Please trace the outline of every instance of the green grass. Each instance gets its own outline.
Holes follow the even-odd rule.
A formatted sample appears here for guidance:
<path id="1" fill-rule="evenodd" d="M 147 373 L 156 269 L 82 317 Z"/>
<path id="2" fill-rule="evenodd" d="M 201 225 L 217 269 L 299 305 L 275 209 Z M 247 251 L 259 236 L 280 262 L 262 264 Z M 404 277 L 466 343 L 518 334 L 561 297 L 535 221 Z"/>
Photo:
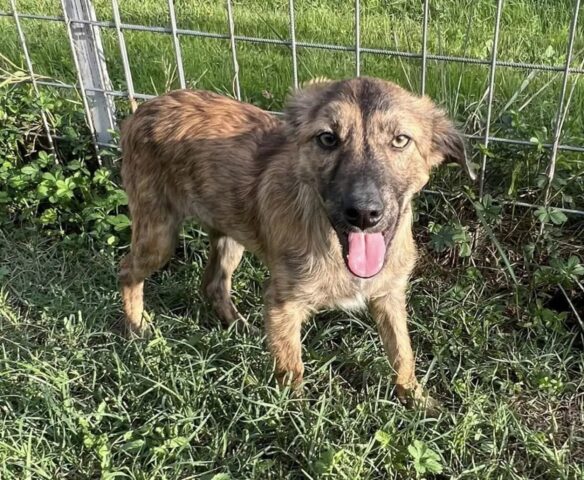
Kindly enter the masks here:
<path id="1" fill-rule="evenodd" d="M 534 1 L 517 0 L 506 2 L 502 23 L 499 59 L 548 64 L 561 64 L 565 54 L 572 1 Z M 492 37 L 495 10 L 493 2 L 440 0 L 432 5 L 428 44 L 429 52 L 488 59 Z M 405 0 L 391 1 L 362 1 L 362 46 L 421 52 L 421 6 Z M 245 98 L 269 106 L 280 107 L 291 81 L 291 55 L 288 47 L 256 45 L 238 42 L 242 85 Z M 159 94 L 169 86 L 179 86 L 174 72 L 175 58 L 170 35 L 128 31 L 126 37 L 136 91 Z M 298 0 L 296 4 L 296 32 L 298 41 L 354 45 L 353 27 L 354 15 L 351 1 L 332 1 Z M 479 102 L 486 86 L 488 68 L 429 62 L 428 94 L 448 105 L 465 121 L 471 101 Z M 190 84 L 231 92 L 232 74 L 228 41 L 181 37 L 186 75 Z M 61 24 L 23 20 L 35 67 L 39 73 L 71 82 L 75 81 L 65 30 Z M 289 36 L 287 1 L 247 0 L 234 2 L 236 34 L 286 40 Z M 317 75 L 327 75 L 335 78 L 354 74 L 354 54 L 350 52 L 332 52 L 300 48 L 299 53 L 300 79 L 305 80 Z M 227 19 L 222 1 L 185 2 L 176 5 L 179 27 L 227 34 Z M 414 90 L 419 89 L 420 61 L 363 54 L 363 73 L 384 76 Z M 167 2 L 128 0 L 122 2 L 122 19 L 129 23 L 159 26 L 169 26 Z M 538 73 L 515 104 L 519 106 L 547 82 L 553 80 L 530 109 L 534 117 L 543 110 L 545 101 L 557 102 L 560 74 Z M 501 68 L 497 84 L 496 115 L 525 79 L 528 73 Z M 114 29 L 104 29 L 104 40 L 108 62 L 115 87 L 124 88 L 123 74 Z M 4 52 L 15 61 L 19 57 L 15 30 L 11 18 L 3 18 L 0 37 Z M 60 9 L 58 0 L 19 0 L 18 5 L 21 12 L 55 14 Z M 95 2 L 99 19 L 112 21 L 111 4 L 105 0 L 99 0 Z M 584 27 L 580 25 L 575 48 L 574 67 L 582 61 Z M 544 126 L 550 127 L 554 116 L 544 115 L 534 129 Z M 572 135 L 581 135 L 582 120 L 571 119 L 574 123 Z M 573 100 L 576 105 L 583 94 L 579 87 Z M 275 98 L 266 100 L 261 91 L 266 89 Z M 9 10 L 7 0 L 0 2 L 2 10 Z"/>
<path id="2" fill-rule="evenodd" d="M 379 478 L 530 479 L 584 480 L 584 449 L 583 224 L 580 216 L 550 217 L 540 233 L 542 212 L 484 201 L 479 216 L 473 207 L 476 186 L 462 185 L 459 169 L 445 168 L 435 174 L 430 188 L 442 194 L 421 194 L 416 201 L 416 236 L 422 255 L 410 291 L 411 330 L 420 378 L 446 408 L 437 420 L 402 407 L 393 395 L 389 368 L 370 317 L 331 312 L 320 314 L 304 328 L 305 396 L 300 400 L 277 388 L 263 339 L 223 330 L 197 290 L 206 256 L 206 237 L 197 228 L 185 227 L 174 260 L 146 283 L 146 305 L 156 328 L 152 339 L 127 341 L 118 334 L 121 307 L 116 278 L 117 262 L 127 248 L 128 229 L 109 222 L 125 211 L 117 186 L 118 155 L 105 157 L 112 177 L 98 171 L 82 125 L 83 111 L 78 97 L 45 90 L 41 101 L 34 102 L 29 85 L 0 86 L 0 244 L 0 480 L 80 478 L 189 479 L 375 479 Z M 499 69 L 497 73 L 492 135 L 550 141 L 562 75 Z M 499 59 L 561 65 L 564 58 L 572 1 L 506 0 Z M 488 58 L 495 11 L 495 2 L 440 0 L 432 3 L 428 44 L 430 52 Z M 469 133 L 483 133 L 488 67 L 428 62 L 428 93 L 447 108 Z M 490 146 L 486 190 L 498 200 L 540 201 L 549 154 L 537 147 Z M 265 108 L 280 110 L 293 75 L 289 48 L 238 43 L 243 97 Z M 362 0 L 362 46 L 421 51 L 421 4 L 403 0 Z M 153 33 L 125 32 L 136 91 L 155 94 L 177 86 L 171 37 Z M 297 40 L 353 46 L 353 1 L 296 0 Z M 181 37 L 188 84 L 232 94 L 232 71 L 228 41 Z M 64 26 L 23 20 L 36 73 L 68 82 L 76 82 Z M 234 0 L 237 34 L 274 38 L 288 38 L 287 1 Z M 552 193 L 553 205 L 584 209 L 584 155 L 561 153 Z M 246 256 L 234 279 L 234 297 L 241 311 L 258 327 L 262 324 L 261 284 L 268 273 L 254 258 Z M 354 74 L 354 53 L 299 49 L 300 80 L 322 75 L 337 78 Z M 175 1 L 180 27 L 227 33 L 227 20 L 222 1 Z M 388 78 L 418 92 L 421 62 L 363 54 L 362 73 Z M 0 16 L 0 85 L 23 64 L 13 20 Z M 121 2 L 124 22 L 168 26 L 166 1 L 125 0 Z M 575 87 L 562 142 L 584 145 L 584 87 L 571 78 L 569 88 Z M 115 30 L 103 30 L 106 57 L 115 88 L 125 89 Z M 57 142 L 57 165 L 44 153 L 38 105 L 46 105 L 53 128 L 64 138 Z M 59 0 L 18 0 L 19 11 L 52 15 L 60 11 Z M 579 23 L 573 66 L 583 62 L 584 25 Z M 49 173 L 71 180 L 71 191 L 57 196 L 57 181 L 44 178 Z M 110 1 L 94 1 L 100 19 L 112 20 Z M 39 181 L 58 198 L 53 201 L 38 188 Z M 124 101 L 118 101 L 120 117 L 128 111 Z M 0 0 L 0 10 L 9 11 L 9 1 Z"/>
<path id="3" fill-rule="evenodd" d="M 406 448 L 418 439 L 438 454 L 446 478 L 580 478 L 584 473 L 582 351 L 556 315 L 554 328 L 543 328 L 539 334 L 522 325 L 534 312 L 510 313 L 515 301 L 510 291 L 489 287 L 478 270 L 441 269 L 426 263 L 425 274 L 413 284 L 411 328 L 420 371 L 434 395 L 449 409 L 437 421 L 401 407 L 391 393 L 390 372 L 372 323 L 366 317 L 320 316 L 306 325 L 304 342 L 307 371 L 305 399 L 295 399 L 275 387 L 271 363 L 260 338 L 246 337 L 221 329 L 197 293 L 205 241 L 200 235 L 184 237 L 178 257 L 146 286 L 147 302 L 156 322 L 156 334 L 150 341 L 127 341 L 114 332 L 120 313 L 114 257 L 89 250 L 70 250 L 27 231 L 0 235 L 0 266 L 4 281 L 0 298 L 1 363 L 0 476 L 6 479 L 39 478 L 169 478 L 207 478 L 222 472 L 235 479 L 334 478 L 415 478 L 413 458 Z M 235 294 L 241 309 L 258 326 L 262 323 L 259 284 L 265 272 L 247 257 L 235 280 Z"/>

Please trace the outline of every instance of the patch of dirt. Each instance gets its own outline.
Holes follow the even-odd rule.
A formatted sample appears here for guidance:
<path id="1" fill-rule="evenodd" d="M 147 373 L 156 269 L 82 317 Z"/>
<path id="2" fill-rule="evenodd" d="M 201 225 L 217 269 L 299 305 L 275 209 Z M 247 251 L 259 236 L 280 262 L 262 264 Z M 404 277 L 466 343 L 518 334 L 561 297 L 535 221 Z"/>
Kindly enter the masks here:
<path id="1" fill-rule="evenodd" d="M 557 449 L 568 447 L 568 461 L 580 464 L 584 463 L 584 392 L 579 392 L 571 396 L 553 401 L 543 401 L 542 399 L 524 398 L 519 397 L 513 404 L 516 413 L 529 428 L 534 431 L 545 433 Z"/>

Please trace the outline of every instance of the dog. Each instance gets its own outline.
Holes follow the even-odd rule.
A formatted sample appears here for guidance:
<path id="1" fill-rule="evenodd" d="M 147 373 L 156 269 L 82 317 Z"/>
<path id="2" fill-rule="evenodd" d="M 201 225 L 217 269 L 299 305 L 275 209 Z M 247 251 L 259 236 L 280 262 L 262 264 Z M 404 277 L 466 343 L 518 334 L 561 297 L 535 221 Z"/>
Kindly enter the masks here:
<path id="1" fill-rule="evenodd" d="M 120 279 L 127 329 L 141 335 L 148 327 L 143 317 L 143 281 L 172 257 L 181 223 L 192 217 L 207 231 L 210 244 L 209 260 L 202 278 L 202 289 L 219 317 L 227 324 L 245 323 L 231 299 L 231 278 L 246 248 L 267 265 L 270 275 L 264 289 L 266 343 L 275 361 L 275 371 L 278 382 L 301 386 L 304 369 L 301 352 L 301 325 L 319 309 L 370 309 L 394 373 L 393 380 L 398 398 L 409 405 L 432 402 L 416 379 L 414 358 L 406 322 L 406 287 L 417 256 L 412 231 L 412 198 L 427 183 L 432 168 L 445 161 L 459 163 L 472 178 L 475 174 L 465 152 L 465 141 L 450 119 L 429 98 L 416 96 L 394 84 L 377 78 L 362 77 L 335 81 L 319 79 L 291 93 L 281 119 L 257 107 L 206 91 L 177 90 L 145 102 L 122 126 L 122 176 L 132 220 L 131 251 L 121 260 Z"/>

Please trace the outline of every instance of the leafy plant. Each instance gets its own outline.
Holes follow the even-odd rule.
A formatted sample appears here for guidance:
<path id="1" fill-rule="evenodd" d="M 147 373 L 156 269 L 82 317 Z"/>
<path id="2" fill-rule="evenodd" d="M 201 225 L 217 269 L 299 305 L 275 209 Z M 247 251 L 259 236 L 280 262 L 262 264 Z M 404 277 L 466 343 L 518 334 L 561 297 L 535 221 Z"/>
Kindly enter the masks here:
<path id="1" fill-rule="evenodd" d="M 552 258 L 549 263 L 549 266 L 541 266 L 536 269 L 535 274 L 535 281 L 536 285 L 551 285 L 560 284 L 565 287 L 573 287 L 584 275 L 584 265 L 582 265 L 580 259 L 576 256 L 572 255 L 566 259 L 558 258 Z"/>
<path id="2" fill-rule="evenodd" d="M 458 250 L 458 254 L 462 257 L 468 257 L 471 253 L 471 240 L 466 228 L 459 223 L 452 223 L 444 225 L 433 222 L 430 222 L 429 227 L 430 235 L 430 244 L 432 249 L 439 253 L 445 252 L 447 250 L 457 248 Z"/>
<path id="3" fill-rule="evenodd" d="M 556 208 L 550 207 L 541 207 L 534 211 L 534 214 L 540 222 L 544 224 L 548 223 L 552 223 L 556 225 L 561 225 L 567 221 L 567 216 L 560 210 Z"/>
<path id="4" fill-rule="evenodd" d="M 75 125 L 79 120 L 75 109 L 68 108 L 62 113 L 63 101 L 45 92 L 38 98 L 30 93 L 29 88 L 20 86 L 0 88 L 0 114 L 6 122 L 6 128 L 0 129 L 0 150 L 4 152 L 0 167 L 0 222 L 20 222 L 38 226 L 47 235 L 64 239 L 69 242 L 94 241 L 102 247 L 113 246 L 128 238 L 130 222 L 125 212 L 126 196 L 114 180 L 111 170 L 97 166 L 93 158 L 85 153 L 93 151 L 87 136 Z M 65 133 L 53 152 L 47 149 L 41 136 L 44 132 L 37 111 L 42 105 L 54 129 L 58 128 Z M 18 115 L 8 115 L 14 112 L 24 112 Z"/>
<path id="5" fill-rule="evenodd" d="M 500 223 L 502 218 L 501 216 L 502 208 L 500 204 L 496 202 L 490 194 L 485 194 L 480 201 L 475 202 L 475 207 L 482 215 L 484 220 L 491 225 L 495 225 Z"/>
<path id="6" fill-rule="evenodd" d="M 415 471 L 419 475 L 423 475 L 427 473 L 432 473 L 437 474 L 443 472 L 440 456 L 426 445 L 423 441 L 415 440 L 407 447 L 408 451 L 412 458 Z"/>

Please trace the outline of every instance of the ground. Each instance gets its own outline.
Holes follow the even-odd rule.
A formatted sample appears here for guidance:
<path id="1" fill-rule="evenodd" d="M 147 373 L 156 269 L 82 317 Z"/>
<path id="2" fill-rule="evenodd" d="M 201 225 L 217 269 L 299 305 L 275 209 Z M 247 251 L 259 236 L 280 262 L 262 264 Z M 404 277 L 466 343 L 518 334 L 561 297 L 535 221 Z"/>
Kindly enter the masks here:
<path id="1" fill-rule="evenodd" d="M 364 479 L 391 478 L 584 479 L 584 308 L 584 217 L 552 208 L 517 207 L 516 201 L 542 204 L 549 152 L 539 146 L 552 138 L 562 74 L 498 69 L 491 132 L 499 136 L 534 140 L 532 147 L 470 144 L 476 163 L 487 153 L 486 197 L 482 201 L 457 168 L 443 168 L 415 201 L 416 237 L 421 256 L 409 292 L 410 327 L 421 379 L 445 408 L 437 419 L 404 408 L 396 399 L 389 380 L 391 373 L 371 319 L 366 314 L 320 313 L 304 327 L 305 386 L 301 399 L 277 387 L 263 339 L 223 329 L 200 295 L 199 284 L 206 257 L 207 237 L 194 225 L 185 226 L 173 261 L 146 283 L 146 305 L 155 327 L 152 339 L 130 341 L 119 334 L 121 308 L 116 275 L 118 261 L 128 247 L 129 220 L 119 182 L 119 152 L 104 152 L 101 167 L 91 149 L 79 98 L 43 88 L 40 101 L 22 80 L 22 63 L 12 18 L 0 17 L 0 408 L 0 479 L 77 478 L 190 479 Z M 563 62 L 572 1 L 505 1 L 500 59 L 559 65 Z M 431 52 L 488 58 L 495 2 L 432 1 L 429 46 Z M 429 62 L 428 90 L 470 133 L 483 134 L 488 67 Z M 280 109 L 291 80 L 290 51 L 285 47 L 252 46 L 238 41 L 243 97 L 265 108 Z M 414 1 L 362 1 L 363 46 L 420 51 L 421 8 Z M 126 32 L 136 91 L 154 94 L 177 85 L 171 37 L 139 32 Z M 298 40 L 353 45 L 353 2 L 295 1 Z M 231 93 L 229 42 L 181 38 L 188 84 Z M 36 71 L 53 78 L 75 82 L 64 30 L 59 25 L 23 20 Z M 234 1 L 237 34 L 288 38 L 287 2 Z M 560 153 L 551 206 L 584 210 L 583 154 Z M 240 311 L 261 328 L 261 285 L 268 273 L 252 256 L 246 256 L 234 279 L 234 295 Z M 301 81 L 320 74 L 336 79 L 354 73 L 354 53 L 299 49 Z M 363 72 L 394 80 L 407 88 L 419 91 L 420 63 L 364 53 Z M 227 20 L 221 2 L 175 2 L 181 26 L 225 33 Z M 120 1 L 125 22 L 167 26 L 166 1 Z M 569 109 L 563 143 L 583 146 L 584 116 L 578 108 Z M 125 88 L 113 29 L 103 36 L 114 87 Z M 58 0 L 19 0 L 19 10 L 53 15 L 60 10 Z M 42 106 L 59 137 L 55 154 L 48 147 L 38 113 Z M 573 76 L 568 86 L 575 89 L 570 105 L 581 105 L 584 91 Z M 111 19 L 110 2 L 95 1 L 100 18 Z M 583 36 L 578 33 L 573 66 L 582 61 Z M 127 104 L 117 102 L 119 117 L 127 114 Z M 0 0 L 0 10 L 9 11 L 9 2 Z"/>
<path id="2" fill-rule="evenodd" d="M 583 445 L 582 345 L 563 325 L 561 315 L 551 311 L 546 325 L 522 324 L 527 315 L 513 313 L 516 302 L 510 289 L 485 287 L 480 269 L 441 267 L 425 263 L 414 280 L 410 300 L 412 334 L 418 357 L 419 372 L 432 393 L 445 404 L 446 411 L 436 420 L 402 408 L 392 393 L 389 369 L 371 321 L 366 316 L 320 315 L 306 326 L 304 340 L 307 371 L 305 398 L 297 399 L 275 387 L 272 366 L 261 339 L 223 330 L 199 296 L 198 285 L 204 258 L 204 238 L 197 233 L 183 238 L 183 248 L 171 265 L 147 284 L 147 302 L 157 329 L 150 341 L 126 340 L 117 334 L 120 309 L 114 256 L 88 248 L 73 250 L 28 231 L 6 231 L 0 236 L 0 269 L 4 276 L 0 303 L 2 422 L 0 444 L 3 478 L 182 478 L 211 478 L 220 472 L 231 476 L 222 478 L 411 478 L 423 470 L 410 451 L 418 441 L 432 450 L 421 457 L 449 478 L 582 478 Z M 255 325 L 261 325 L 260 283 L 266 272 L 251 258 L 246 258 L 233 286 L 240 307 Z"/>

